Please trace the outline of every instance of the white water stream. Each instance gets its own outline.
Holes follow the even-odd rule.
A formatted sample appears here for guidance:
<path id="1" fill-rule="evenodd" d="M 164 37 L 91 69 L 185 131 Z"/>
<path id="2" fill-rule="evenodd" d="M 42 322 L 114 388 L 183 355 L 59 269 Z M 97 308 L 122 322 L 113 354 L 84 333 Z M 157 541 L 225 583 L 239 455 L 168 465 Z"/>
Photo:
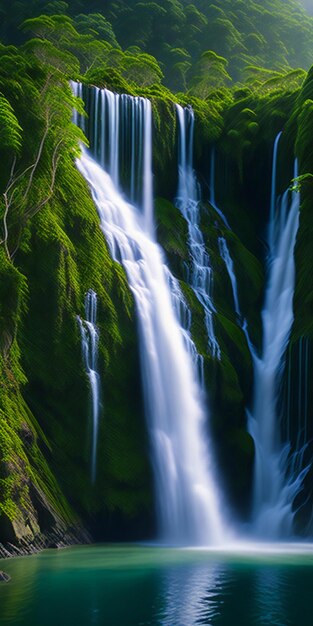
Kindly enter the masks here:
<path id="1" fill-rule="evenodd" d="M 203 307 L 205 323 L 208 340 L 209 349 L 213 357 L 220 359 L 221 355 L 220 348 L 215 334 L 213 316 L 215 309 L 212 298 L 213 280 L 213 272 L 208 254 L 206 250 L 203 236 L 200 226 L 200 215 L 199 190 L 193 166 L 194 111 L 189 107 L 184 108 L 176 104 L 177 115 L 179 124 L 179 147 L 178 170 L 178 186 L 176 204 L 186 220 L 188 227 L 188 240 L 191 269 L 189 273 L 188 280 L 197 298 Z"/>
<path id="2" fill-rule="evenodd" d="M 293 300 L 295 284 L 295 273 L 294 250 L 299 223 L 300 194 L 295 191 L 291 192 L 287 190 L 279 199 L 276 195 L 276 181 L 277 159 L 280 135 L 277 135 L 274 147 L 272 171 L 272 186 L 268 242 L 269 246 L 268 273 L 264 305 L 262 313 L 263 331 L 263 343 L 260 357 L 253 349 L 252 354 L 254 365 L 254 398 L 252 412 L 249 418 L 249 430 L 254 439 L 256 451 L 254 478 L 254 500 L 252 529 L 256 536 L 278 539 L 292 535 L 294 514 L 293 505 L 295 497 L 301 488 L 306 469 L 299 472 L 288 472 L 288 460 L 290 445 L 281 443 L 279 423 L 278 404 L 285 361 L 285 354 L 294 318 L 293 307 Z M 293 176 L 297 177 L 297 165 Z"/>
<path id="3" fill-rule="evenodd" d="M 206 429 L 206 419 L 198 373 L 201 368 L 190 334 L 190 321 L 188 315 L 183 325 L 180 320 L 182 307 L 186 317 L 186 309 L 177 280 L 169 273 L 161 248 L 154 239 L 152 174 L 152 128 L 151 105 L 148 100 L 137 98 L 133 108 L 134 116 L 128 116 L 129 130 L 133 141 L 142 143 L 133 147 L 134 153 L 141 155 L 142 187 L 142 201 L 138 207 L 126 200 L 118 187 L 120 176 L 115 176 L 115 180 L 83 149 L 77 166 L 88 183 L 100 218 L 101 226 L 109 246 L 113 259 L 124 266 L 136 304 L 140 345 L 142 373 L 148 431 L 150 436 L 151 454 L 154 471 L 157 510 L 160 528 L 160 540 L 175 544 L 204 545 L 221 543 L 225 536 L 214 473 L 209 439 Z M 116 120 L 118 110 L 121 118 L 124 114 L 122 97 L 112 94 L 110 98 L 106 97 L 107 106 L 106 115 L 110 125 L 111 116 Z M 113 175 L 115 170 L 110 165 L 121 157 L 109 154 L 109 170 Z M 95 140 L 101 155 L 102 149 L 103 133 Z M 119 149 L 111 134 L 110 152 Z M 101 133 L 101 124 L 96 118 L 97 132 Z M 119 108 L 114 100 L 119 98 Z"/>
<path id="4" fill-rule="evenodd" d="M 92 425 L 91 464 L 91 480 L 95 483 L 97 464 L 97 452 L 100 405 L 100 380 L 97 368 L 99 335 L 96 324 L 97 314 L 97 295 L 93 290 L 89 290 L 86 295 L 85 302 L 85 320 L 78 316 L 78 321 L 81 333 L 82 349 L 84 364 L 90 385 L 91 393 Z"/>

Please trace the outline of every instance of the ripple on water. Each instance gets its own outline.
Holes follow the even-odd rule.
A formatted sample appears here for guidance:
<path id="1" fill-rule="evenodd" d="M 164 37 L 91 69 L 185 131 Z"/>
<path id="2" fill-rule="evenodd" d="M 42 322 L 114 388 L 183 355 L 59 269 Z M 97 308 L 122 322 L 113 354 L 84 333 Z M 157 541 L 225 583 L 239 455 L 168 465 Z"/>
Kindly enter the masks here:
<path id="1" fill-rule="evenodd" d="M 12 577 L 12 582 L 0 588 L 0 626 L 113 626 L 270 626 L 311 626 L 311 592 L 313 581 L 313 546 L 282 546 L 265 546 L 245 544 L 245 550 L 233 547 L 231 551 L 176 549 L 148 546 L 92 546 L 45 552 L 38 555 L 5 561 L 2 566 Z"/>

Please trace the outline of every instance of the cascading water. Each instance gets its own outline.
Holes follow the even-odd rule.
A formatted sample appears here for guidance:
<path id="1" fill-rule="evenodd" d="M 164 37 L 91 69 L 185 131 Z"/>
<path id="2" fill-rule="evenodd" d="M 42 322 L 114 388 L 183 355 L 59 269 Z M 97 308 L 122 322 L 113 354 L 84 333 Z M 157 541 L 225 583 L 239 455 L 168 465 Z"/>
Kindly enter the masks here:
<path id="1" fill-rule="evenodd" d="M 289 462 L 291 475 L 299 475 L 307 467 L 307 475 L 303 477 L 303 489 L 301 497 L 297 498 L 296 518 L 301 517 L 301 526 L 306 533 L 312 534 L 313 524 L 312 491 L 312 469 L 313 447 L 313 426 L 310 416 L 311 397 L 312 389 L 310 373 L 311 367 L 310 340 L 306 337 L 301 336 L 298 341 L 289 346 L 284 384 L 284 392 L 282 400 L 282 407 L 285 413 L 285 419 L 282 425 L 282 432 L 285 440 L 290 441 L 291 451 Z"/>
<path id="2" fill-rule="evenodd" d="M 241 319 L 241 313 L 239 303 L 237 284 L 237 281 L 232 258 L 231 258 L 227 243 L 224 237 L 220 237 L 218 240 L 219 249 L 221 257 L 224 262 L 231 282 L 232 288 L 235 311 L 239 319 Z"/>
<path id="3" fill-rule="evenodd" d="M 198 378 L 202 388 L 204 389 L 204 361 L 203 356 L 199 354 L 191 336 L 191 327 L 192 319 L 191 312 L 187 304 L 180 287 L 179 282 L 170 271 L 167 266 L 164 266 L 164 270 L 167 277 L 168 285 L 171 293 L 172 305 L 176 314 L 176 316 L 180 324 L 186 348 L 192 359 L 194 365 L 198 374 Z"/>
<path id="4" fill-rule="evenodd" d="M 73 115 L 72 119 L 73 123 L 80 127 L 81 129 L 85 131 L 85 117 L 81 114 L 74 108 L 73 111 Z M 71 81 L 70 82 L 71 88 L 75 96 L 80 99 L 83 100 L 83 87 L 82 83 Z"/>
<path id="5" fill-rule="evenodd" d="M 286 438 L 290 439 L 297 440 L 296 448 L 299 449 L 312 438 L 312 427 L 309 421 L 309 393 L 311 380 L 309 375 L 310 369 L 310 344 L 308 338 L 301 336 L 295 345 L 289 349 L 287 368 L 285 401 L 286 413 L 286 423 L 285 428 Z"/>
<path id="6" fill-rule="evenodd" d="M 275 139 L 273 150 L 272 168 L 271 187 L 270 210 L 269 219 L 268 234 L 269 256 L 269 263 L 273 260 L 275 253 L 275 246 L 277 238 L 277 229 L 279 226 L 279 222 L 277 219 L 277 215 L 279 215 L 277 211 L 277 168 L 278 154 L 279 144 L 282 133 L 281 130 L 277 135 Z"/>
<path id="7" fill-rule="evenodd" d="M 85 368 L 89 379 L 91 392 L 92 424 L 91 466 L 91 479 L 93 483 L 96 479 L 97 457 L 98 433 L 99 424 L 100 402 L 100 379 L 97 370 L 98 348 L 99 335 L 96 324 L 97 314 L 97 295 L 93 290 L 89 290 L 86 295 L 85 300 L 85 312 L 86 320 L 78 316 L 78 322 L 80 327 L 82 344 L 82 351 Z"/>
<path id="8" fill-rule="evenodd" d="M 131 148 L 131 154 L 141 155 L 141 162 L 135 165 L 142 171 L 143 187 L 141 210 L 125 200 L 109 175 L 83 149 L 81 158 L 77 164 L 80 171 L 88 182 L 113 259 L 123 264 L 136 302 L 140 343 L 143 383 L 148 427 L 155 478 L 157 511 L 160 525 L 160 535 L 163 540 L 171 543 L 207 545 L 221 542 L 225 536 L 211 464 L 211 454 L 205 431 L 205 413 L 202 403 L 202 392 L 198 380 L 191 340 L 187 322 L 184 329 L 178 320 L 183 302 L 177 284 L 165 265 L 162 251 L 154 239 L 151 158 L 152 154 L 151 119 L 151 105 L 149 101 L 141 98 L 134 99 L 133 114 L 128 116 L 130 100 L 120 98 L 120 123 L 127 127 L 131 141 L 137 144 Z M 109 122 L 115 114 L 112 98 L 106 98 L 107 108 L 105 113 Z M 103 133 L 95 141 L 102 151 Z M 116 147 L 112 136 L 109 148 L 114 151 Z M 97 132 L 101 132 L 97 120 Z"/>
<path id="9" fill-rule="evenodd" d="M 205 315 L 205 322 L 209 347 L 212 356 L 220 359 L 221 355 L 219 345 L 214 331 L 213 316 L 215 309 L 212 299 L 213 275 L 208 254 L 205 249 L 204 239 L 200 227 L 199 191 L 193 165 L 194 114 L 192 108 L 188 107 L 184 108 L 176 104 L 177 115 L 179 123 L 179 148 L 178 171 L 178 187 L 176 204 L 186 220 L 188 225 L 188 240 L 191 263 L 191 269 L 188 280 L 197 298 L 203 307 Z"/>
<path id="10" fill-rule="evenodd" d="M 256 535 L 279 539 L 291 535 L 294 515 L 292 508 L 295 497 L 301 488 L 306 469 L 298 473 L 288 472 L 289 445 L 282 446 L 279 433 L 278 403 L 286 349 L 294 317 L 293 312 L 293 299 L 295 280 L 294 248 L 299 222 L 299 210 L 300 198 L 299 193 L 287 191 L 280 199 L 276 200 L 276 172 L 279 135 L 274 145 L 272 188 L 269 233 L 269 254 L 268 275 L 264 306 L 262 314 L 263 328 L 263 343 L 261 357 L 252 351 L 254 363 L 254 399 L 252 413 L 249 417 L 249 430 L 255 441 L 254 497 L 253 518 L 253 531 Z"/>
<path id="11" fill-rule="evenodd" d="M 215 148 L 213 145 L 211 152 L 211 157 L 210 180 L 210 200 L 209 198 L 210 203 L 213 208 L 223 221 L 225 226 L 230 230 L 230 226 L 225 216 L 219 207 L 217 206 L 215 196 L 215 163 L 216 157 Z"/>
<path id="12" fill-rule="evenodd" d="M 233 261 L 226 241 L 224 237 L 220 237 L 218 240 L 219 249 L 221 257 L 225 264 L 228 273 L 232 288 L 233 298 L 235 311 L 237 318 L 237 323 L 241 328 L 245 335 L 247 343 L 248 348 L 253 359 L 256 355 L 256 351 L 254 346 L 250 338 L 247 321 L 242 315 L 240 307 L 239 300 L 237 282 Z"/>
<path id="13" fill-rule="evenodd" d="M 147 107 L 147 100 L 140 97 L 134 97 L 124 94 L 117 94 L 108 90 L 95 87 L 85 93 L 88 97 L 89 122 L 87 131 L 91 144 L 91 150 L 98 163 L 108 172 L 117 189 L 126 187 L 126 193 L 131 201 L 142 208 L 146 222 L 146 228 L 151 234 L 153 229 L 153 197 L 152 192 L 153 186 L 152 171 L 149 165 L 152 159 L 152 144 L 150 140 L 152 129 L 152 116 L 151 109 Z M 83 97 L 82 86 L 78 83 L 73 83 L 74 94 Z M 75 121 L 79 123 L 81 118 L 76 115 Z"/>

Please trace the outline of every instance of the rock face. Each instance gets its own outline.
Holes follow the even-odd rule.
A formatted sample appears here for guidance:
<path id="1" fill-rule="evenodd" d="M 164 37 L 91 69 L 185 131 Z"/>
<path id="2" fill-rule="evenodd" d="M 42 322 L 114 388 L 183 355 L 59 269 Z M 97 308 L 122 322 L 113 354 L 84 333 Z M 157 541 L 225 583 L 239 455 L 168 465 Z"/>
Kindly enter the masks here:
<path id="1" fill-rule="evenodd" d="M 55 527 L 51 530 L 44 533 L 40 532 L 30 537 L 26 537 L 24 536 L 19 539 L 15 536 L 12 542 L 8 541 L 4 543 L 0 543 L 0 558 L 9 558 L 17 556 L 24 556 L 42 551 L 40 550 L 55 548 L 62 548 L 79 544 L 87 544 L 91 542 L 91 536 L 80 526 L 72 526 L 67 528 Z M 0 572 L 0 574 L 5 574 L 4 572 Z"/>
<path id="2" fill-rule="evenodd" d="M 12 579 L 11 578 L 6 572 L 2 571 L 0 571 L 0 583 L 3 582 L 8 582 Z"/>

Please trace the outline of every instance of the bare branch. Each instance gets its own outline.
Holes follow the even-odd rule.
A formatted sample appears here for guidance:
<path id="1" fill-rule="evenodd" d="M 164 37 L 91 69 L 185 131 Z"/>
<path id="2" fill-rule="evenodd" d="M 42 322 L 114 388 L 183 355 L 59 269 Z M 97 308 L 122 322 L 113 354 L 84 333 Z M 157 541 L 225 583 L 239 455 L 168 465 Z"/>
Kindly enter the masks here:
<path id="1" fill-rule="evenodd" d="M 9 210 L 9 206 L 10 206 L 7 201 L 6 195 L 4 193 L 5 210 L 3 218 L 3 223 L 4 237 L 2 241 L 1 240 L 1 244 L 4 244 L 6 254 L 9 259 L 10 257 L 7 240 L 8 242 L 8 232 L 7 219 Z"/>
<path id="2" fill-rule="evenodd" d="M 54 148 L 51 160 L 51 179 L 48 191 L 46 196 L 34 206 L 28 210 L 26 210 L 28 196 L 33 183 L 35 174 L 41 161 L 42 156 L 45 144 L 51 127 L 51 123 L 55 113 L 51 111 L 50 107 L 46 103 L 45 118 L 45 125 L 43 134 L 39 144 L 34 162 L 19 173 L 15 172 L 17 158 L 15 157 L 11 168 L 9 180 L 3 195 L 5 209 L 3 219 L 3 230 L 4 234 L 3 238 L 0 242 L 0 245 L 4 244 L 6 253 L 9 259 L 13 258 L 19 248 L 23 227 L 29 218 L 36 214 L 50 199 L 53 193 L 58 165 L 60 158 L 60 148 L 63 142 L 63 138 L 58 141 Z M 21 220 L 17 243 L 14 250 L 11 254 L 8 245 L 9 230 L 8 225 L 8 216 L 14 201 L 14 197 L 18 190 L 17 184 L 29 172 L 29 176 L 25 190 L 19 203 L 20 208 L 24 208 L 24 214 Z M 41 92 L 41 97 L 44 98 L 52 76 L 49 74 Z"/>
<path id="3" fill-rule="evenodd" d="M 8 183 L 9 184 L 10 184 L 13 178 L 13 176 L 16 164 L 17 158 L 16 154 L 13 159 L 13 160 L 10 172 L 10 177 Z"/>
<path id="4" fill-rule="evenodd" d="M 52 77 L 52 73 L 50 73 L 49 75 L 48 73 L 47 79 L 40 93 L 40 94 L 43 98 L 48 88 Z"/>
<path id="5" fill-rule="evenodd" d="M 49 111 L 47 111 L 46 116 L 46 123 L 45 130 L 43 136 L 39 145 L 39 147 L 35 161 L 32 167 L 32 169 L 28 182 L 27 187 L 22 199 L 22 202 L 24 202 L 29 192 L 33 179 L 36 170 L 40 161 L 40 160 L 44 146 L 49 130 L 49 121 L 50 123 Z"/>
<path id="6" fill-rule="evenodd" d="M 8 257 L 10 259 L 10 255 L 8 247 L 8 230 L 7 219 L 10 206 L 11 202 L 8 199 L 7 192 L 7 188 L 3 194 L 5 206 L 5 210 L 3 218 L 3 224 L 4 238 L 0 241 L 0 245 L 4 244 L 5 250 Z M 10 177 L 8 183 L 9 187 L 14 176 L 14 172 L 17 158 L 18 157 L 14 156 L 10 172 Z"/>
<path id="7" fill-rule="evenodd" d="M 56 175 L 59 161 L 61 156 L 59 150 L 63 142 L 63 138 L 57 142 L 57 143 L 54 149 L 51 161 L 52 165 L 51 170 L 51 179 L 47 196 L 38 204 L 34 207 L 26 212 L 25 213 L 25 218 L 26 220 L 32 217 L 49 201 L 53 194 L 55 182 Z"/>
<path id="8" fill-rule="evenodd" d="M 31 172 L 27 186 L 26 190 L 21 201 L 22 204 L 25 201 L 30 189 L 36 169 L 37 169 L 42 153 L 46 138 L 49 131 L 49 124 L 51 120 L 52 116 L 49 117 L 49 110 L 47 110 L 46 119 L 46 124 L 44 133 L 40 143 L 36 157 L 34 163 L 24 169 L 21 173 L 14 177 L 13 176 L 16 161 L 16 157 L 15 157 L 13 166 L 11 170 L 11 174 L 6 190 L 7 195 L 10 190 L 25 174 L 31 170 Z M 13 197 L 13 193 L 11 197 Z"/>
<path id="9" fill-rule="evenodd" d="M 54 149 L 51 161 L 52 166 L 51 169 L 51 179 L 48 192 L 45 198 L 35 206 L 24 214 L 23 221 L 23 226 L 31 218 L 35 215 L 48 203 L 52 196 L 54 191 L 55 182 L 58 166 L 61 156 L 60 152 L 60 148 L 63 143 L 64 139 L 60 139 L 57 143 Z M 22 231 L 21 227 L 16 246 L 11 253 L 7 252 L 10 259 L 13 260 L 19 248 Z"/>

